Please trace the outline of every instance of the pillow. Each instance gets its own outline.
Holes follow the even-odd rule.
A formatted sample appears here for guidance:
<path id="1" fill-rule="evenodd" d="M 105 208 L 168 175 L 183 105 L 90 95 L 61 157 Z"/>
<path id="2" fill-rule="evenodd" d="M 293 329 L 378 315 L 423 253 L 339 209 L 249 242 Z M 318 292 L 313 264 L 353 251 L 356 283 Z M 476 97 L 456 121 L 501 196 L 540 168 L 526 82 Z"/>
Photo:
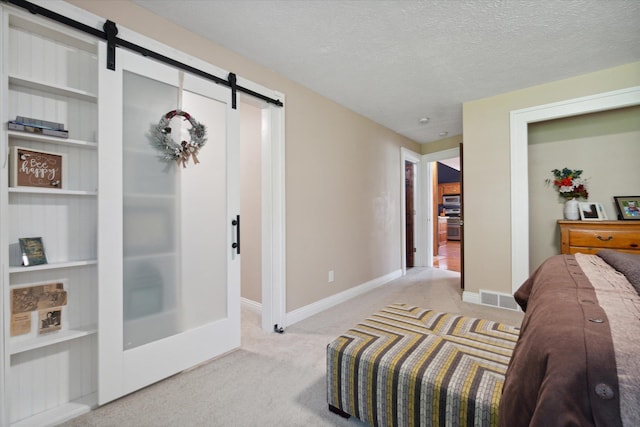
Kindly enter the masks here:
<path id="1" fill-rule="evenodd" d="M 640 255 L 638 254 L 624 253 L 606 249 L 597 252 L 596 254 L 615 269 L 627 277 L 628 281 L 632 284 L 638 294 L 640 295 Z"/>

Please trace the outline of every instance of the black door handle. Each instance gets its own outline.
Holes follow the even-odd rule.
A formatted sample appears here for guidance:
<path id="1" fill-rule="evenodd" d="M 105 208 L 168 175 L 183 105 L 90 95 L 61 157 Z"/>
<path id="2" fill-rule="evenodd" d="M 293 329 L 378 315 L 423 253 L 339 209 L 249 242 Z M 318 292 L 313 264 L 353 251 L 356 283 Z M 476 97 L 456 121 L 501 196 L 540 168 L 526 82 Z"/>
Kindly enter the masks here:
<path id="1" fill-rule="evenodd" d="M 236 215 L 236 219 L 232 220 L 232 226 L 236 227 L 236 241 L 232 243 L 232 248 L 235 249 L 237 254 L 240 254 L 240 215 Z"/>

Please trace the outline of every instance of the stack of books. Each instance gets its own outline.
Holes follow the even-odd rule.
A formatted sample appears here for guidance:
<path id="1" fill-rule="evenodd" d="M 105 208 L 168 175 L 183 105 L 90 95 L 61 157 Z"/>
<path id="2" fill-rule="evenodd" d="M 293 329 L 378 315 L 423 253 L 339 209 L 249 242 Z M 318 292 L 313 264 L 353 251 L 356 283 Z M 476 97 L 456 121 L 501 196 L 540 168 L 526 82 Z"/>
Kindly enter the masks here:
<path id="1" fill-rule="evenodd" d="M 8 121 L 8 126 L 9 130 L 13 130 L 57 137 L 64 138 L 68 138 L 68 130 L 64 130 L 64 124 L 25 117 L 17 116 L 15 120 Z"/>

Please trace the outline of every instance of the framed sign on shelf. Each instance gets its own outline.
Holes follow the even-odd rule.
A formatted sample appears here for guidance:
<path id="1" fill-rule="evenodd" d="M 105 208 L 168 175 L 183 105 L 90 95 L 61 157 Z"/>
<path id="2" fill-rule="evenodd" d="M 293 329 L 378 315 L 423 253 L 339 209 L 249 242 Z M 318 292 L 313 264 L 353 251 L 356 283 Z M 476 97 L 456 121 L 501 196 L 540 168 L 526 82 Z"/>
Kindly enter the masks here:
<path id="1" fill-rule="evenodd" d="M 21 252 L 23 266 L 29 266 L 47 264 L 47 260 L 41 237 L 30 237 L 28 238 L 19 238 L 19 245 Z"/>
<path id="2" fill-rule="evenodd" d="M 10 155 L 10 187 L 19 187 L 24 186 L 57 189 L 64 189 L 64 154 L 59 154 L 13 146 Z"/>

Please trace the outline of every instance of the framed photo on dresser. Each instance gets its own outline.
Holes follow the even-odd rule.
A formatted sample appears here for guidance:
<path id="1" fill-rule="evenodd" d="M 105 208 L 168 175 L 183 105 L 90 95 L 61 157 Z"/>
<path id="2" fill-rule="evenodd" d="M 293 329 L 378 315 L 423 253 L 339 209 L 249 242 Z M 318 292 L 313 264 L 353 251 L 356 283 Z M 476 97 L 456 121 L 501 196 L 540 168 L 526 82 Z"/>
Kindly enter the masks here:
<path id="1" fill-rule="evenodd" d="M 618 214 L 618 219 L 625 220 L 640 220 L 640 196 L 614 196 L 615 203 Z"/>
<path id="2" fill-rule="evenodd" d="M 591 220 L 595 221 L 600 220 L 607 220 L 607 216 L 603 206 L 601 203 L 583 202 L 579 202 L 579 208 L 580 216 L 581 220 Z"/>

